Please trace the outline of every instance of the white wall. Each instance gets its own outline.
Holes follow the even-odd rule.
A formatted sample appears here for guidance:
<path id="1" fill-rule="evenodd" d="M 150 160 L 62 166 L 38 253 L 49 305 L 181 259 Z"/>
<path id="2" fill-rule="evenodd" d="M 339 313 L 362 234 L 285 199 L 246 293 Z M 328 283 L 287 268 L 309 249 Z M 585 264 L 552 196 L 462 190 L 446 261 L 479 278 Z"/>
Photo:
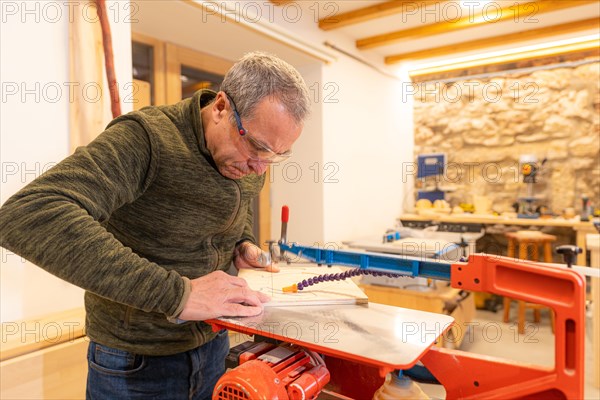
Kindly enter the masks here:
<path id="1" fill-rule="evenodd" d="M 290 222 L 288 228 L 288 236 L 290 240 L 307 244 L 322 243 L 324 239 L 324 189 L 318 173 L 323 164 L 323 121 L 322 108 L 317 95 L 313 91 L 311 114 L 304 127 L 302 134 L 293 148 L 294 157 L 280 165 L 275 165 L 270 168 L 272 185 L 271 196 L 272 215 L 271 224 L 272 239 L 279 239 L 281 228 L 281 208 L 284 204 L 290 207 Z M 322 70 L 320 62 L 311 65 L 297 68 L 309 86 L 318 87 L 322 81 Z"/>
<path id="2" fill-rule="evenodd" d="M 331 85 L 339 92 L 331 97 L 337 102 L 323 101 L 324 161 L 326 172 L 332 174 L 335 168 L 336 173 L 328 179 L 323 178 L 325 219 L 324 224 L 326 242 L 337 242 L 365 237 L 380 237 L 386 229 L 394 226 L 395 220 L 401 213 L 404 193 L 401 174 L 402 162 L 411 160 L 413 143 L 411 113 L 407 111 L 408 105 L 402 102 L 400 81 L 391 79 L 357 62 L 341 58 L 339 62 L 324 67 L 324 86 Z"/>
<path id="3" fill-rule="evenodd" d="M 69 83 L 69 51 L 68 36 L 70 15 L 84 12 L 83 3 L 71 2 L 70 8 L 61 2 L 1 2 L 2 22 L 0 26 L 1 91 L 0 116 L 0 139 L 1 179 L 0 202 L 4 203 L 10 196 L 52 166 L 67 156 L 69 151 L 69 85 L 75 89 L 84 87 L 85 82 L 79 82 L 79 87 Z M 32 317 L 83 305 L 83 291 L 51 275 L 3 248 L 0 268 L 1 298 L 0 321 L 10 321 Z M 119 82 L 131 81 L 130 23 L 126 22 L 125 2 L 109 1 L 107 5 L 111 11 L 111 25 L 116 68 Z M 123 112 L 130 111 L 131 104 L 123 104 Z"/>
<path id="4" fill-rule="evenodd" d="M 320 64 L 320 81 L 304 75 L 315 103 L 313 109 L 320 109 L 322 143 L 315 142 L 308 152 L 300 145 L 292 160 L 311 167 L 319 163 L 320 174 L 316 175 L 315 168 L 303 172 L 318 181 L 317 185 L 298 186 L 296 191 L 290 192 L 289 185 L 280 185 L 278 181 L 273 187 L 274 198 L 291 197 L 290 202 L 298 203 L 298 199 L 314 199 L 322 195 L 322 202 L 309 202 L 308 212 L 292 210 L 288 239 L 306 244 L 339 242 L 366 236 L 378 237 L 395 224 L 395 219 L 402 213 L 402 206 L 410 195 L 407 191 L 408 184 L 403 182 L 402 163 L 412 163 L 413 141 L 412 102 L 403 92 L 409 79 L 407 75 L 395 79 L 379 71 L 385 68 L 380 57 L 358 52 L 352 39 L 336 31 L 322 32 L 315 23 L 319 16 L 331 11 L 327 2 L 298 2 L 287 6 L 287 16 L 281 7 L 263 9 L 262 17 L 270 16 L 278 29 L 316 48 L 320 47 L 336 54 L 337 60 L 328 64 Z M 374 68 L 323 46 L 325 40 L 371 64 Z M 279 217 L 278 204 L 274 203 L 273 216 L 274 224 L 273 233 L 278 235 Z M 301 10 L 300 14 L 296 13 L 298 6 Z M 305 134 L 316 135 L 305 130 Z"/>

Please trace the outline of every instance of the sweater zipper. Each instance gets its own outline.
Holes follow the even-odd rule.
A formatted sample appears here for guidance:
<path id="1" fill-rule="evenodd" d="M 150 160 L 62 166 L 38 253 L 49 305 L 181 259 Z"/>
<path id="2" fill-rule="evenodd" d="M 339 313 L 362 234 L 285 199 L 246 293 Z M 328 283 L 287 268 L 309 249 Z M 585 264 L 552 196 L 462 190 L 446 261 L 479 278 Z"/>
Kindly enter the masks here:
<path id="1" fill-rule="evenodd" d="M 230 229 L 238 214 L 240 209 L 241 201 L 241 190 L 238 183 L 235 181 L 233 181 L 236 191 L 236 205 L 233 213 L 230 218 L 227 222 L 224 229 L 216 233 L 210 237 L 210 243 L 212 247 L 217 255 L 215 264 L 213 270 L 217 269 L 220 263 L 220 254 L 218 250 L 213 241 L 214 237 L 223 233 Z"/>

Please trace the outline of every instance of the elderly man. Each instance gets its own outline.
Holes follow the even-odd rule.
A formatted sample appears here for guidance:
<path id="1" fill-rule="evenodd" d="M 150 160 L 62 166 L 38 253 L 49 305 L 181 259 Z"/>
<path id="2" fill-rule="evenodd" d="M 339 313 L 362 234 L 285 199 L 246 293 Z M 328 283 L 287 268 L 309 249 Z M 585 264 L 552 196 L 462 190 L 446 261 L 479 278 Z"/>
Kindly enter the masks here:
<path id="1" fill-rule="evenodd" d="M 266 53 L 250 53 L 237 62 L 226 75 L 218 93 L 202 90 L 191 98 L 170 106 L 148 107 L 113 120 L 102 134 L 10 198 L 0 210 L 2 233 L 0 245 L 22 256 L 55 275 L 85 289 L 86 329 L 90 340 L 87 397 L 91 399 L 148 399 L 210 398 L 215 382 L 224 371 L 224 361 L 229 345 L 226 331 L 214 334 L 204 320 L 221 316 L 249 316 L 259 314 L 267 297 L 249 289 L 244 280 L 224 273 L 232 263 L 238 268 L 261 266 L 258 260 L 261 250 L 256 246 L 252 231 L 251 201 L 261 190 L 268 164 L 286 159 L 299 136 L 309 109 L 308 90 L 299 73 L 284 61 Z"/>

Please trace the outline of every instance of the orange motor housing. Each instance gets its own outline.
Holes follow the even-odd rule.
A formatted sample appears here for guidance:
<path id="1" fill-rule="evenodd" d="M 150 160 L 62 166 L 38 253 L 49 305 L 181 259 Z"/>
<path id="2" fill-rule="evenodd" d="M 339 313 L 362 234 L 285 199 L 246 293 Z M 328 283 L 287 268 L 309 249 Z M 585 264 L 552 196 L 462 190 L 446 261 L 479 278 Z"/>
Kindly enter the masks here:
<path id="1" fill-rule="evenodd" d="M 216 384 L 213 394 L 213 400 L 225 400 L 273 399 L 288 400 L 315 399 L 322 389 L 329 381 L 330 375 L 325 365 L 316 361 L 303 349 L 295 345 L 285 344 L 285 345 L 263 349 L 264 353 L 249 352 L 249 356 L 244 354 L 240 355 L 241 365 L 225 373 Z"/>

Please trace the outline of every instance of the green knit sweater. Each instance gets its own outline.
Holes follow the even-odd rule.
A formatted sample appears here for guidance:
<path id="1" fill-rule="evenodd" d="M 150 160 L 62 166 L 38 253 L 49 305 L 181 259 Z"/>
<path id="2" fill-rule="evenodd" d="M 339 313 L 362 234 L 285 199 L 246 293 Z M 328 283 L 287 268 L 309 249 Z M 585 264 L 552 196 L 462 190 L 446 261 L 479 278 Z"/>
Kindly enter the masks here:
<path id="1" fill-rule="evenodd" d="M 168 321 L 180 313 L 190 290 L 190 280 L 214 271 L 228 269 L 236 242 L 247 239 L 253 241 L 251 202 L 263 186 L 264 176 L 250 175 L 238 180 L 225 179 L 218 171 L 206 146 L 199 109 L 214 100 L 215 92 L 199 91 L 191 98 L 171 106 L 149 107 L 114 119 L 102 134 L 87 146 L 81 148 L 10 198 L 0 209 L 0 246 L 20 255 L 51 273 L 86 290 L 85 298 L 87 336 L 99 343 L 140 354 L 165 355 L 186 351 L 213 339 L 210 327 L 202 322 L 173 323 Z M 50 297 L 52 293 L 39 294 Z"/>

